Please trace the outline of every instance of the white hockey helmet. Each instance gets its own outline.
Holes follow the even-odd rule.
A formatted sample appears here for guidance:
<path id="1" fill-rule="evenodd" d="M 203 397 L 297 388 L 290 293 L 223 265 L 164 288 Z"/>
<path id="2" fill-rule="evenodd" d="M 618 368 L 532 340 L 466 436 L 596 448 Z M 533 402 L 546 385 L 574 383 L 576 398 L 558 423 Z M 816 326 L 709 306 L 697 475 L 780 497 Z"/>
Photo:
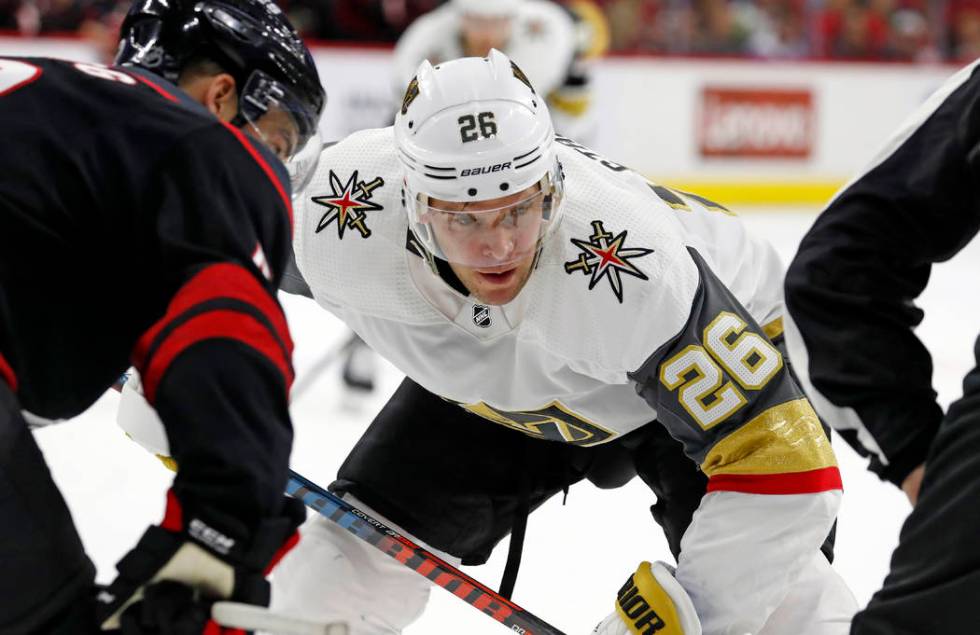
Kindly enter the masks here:
<path id="1" fill-rule="evenodd" d="M 460 14 L 491 18 L 506 18 L 515 15 L 519 10 L 522 0 L 451 0 L 452 7 Z"/>
<path id="2" fill-rule="evenodd" d="M 535 92 L 525 75 L 505 54 L 493 49 L 486 58 L 463 58 L 436 65 L 424 61 L 411 81 L 394 124 L 395 137 L 404 171 L 404 204 L 412 232 L 433 255 L 448 261 L 472 267 L 504 265 L 536 252 L 561 219 L 564 195 L 563 174 L 556 153 L 555 134 L 545 100 Z M 472 244 L 481 229 L 488 233 L 501 226 L 512 229 L 514 248 L 509 256 L 481 254 L 475 249 L 465 249 L 464 223 Z"/>

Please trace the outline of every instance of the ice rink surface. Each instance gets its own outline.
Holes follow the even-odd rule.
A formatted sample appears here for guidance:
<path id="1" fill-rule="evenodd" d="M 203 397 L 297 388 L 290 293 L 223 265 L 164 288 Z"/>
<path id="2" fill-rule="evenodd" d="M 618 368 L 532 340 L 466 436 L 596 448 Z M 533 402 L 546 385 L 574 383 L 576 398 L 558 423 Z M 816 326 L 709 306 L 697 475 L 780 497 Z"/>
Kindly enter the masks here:
<path id="1" fill-rule="evenodd" d="M 549 501 L 529 519 L 522 565 L 514 597 L 515 602 L 568 634 L 585 634 L 612 609 L 615 593 L 640 560 L 671 559 L 666 543 L 649 513 L 653 494 L 636 478 L 627 487 L 603 492 L 586 483 L 573 487 L 564 506 L 559 496 Z M 89 554 L 98 565 L 100 582 L 111 580 L 114 562 L 135 543 L 147 524 L 160 521 L 170 474 L 156 459 L 127 438 L 114 423 L 118 394 L 110 392 L 88 411 L 71 422 L 37 431 L 37 438 L 72 511 Z M 401 379 L 396 370 L 384 364 L 379 390 L 369 397 L 346 394 L 342 388 L 336 363 L 314 379 L 307 372 L 346 335 L 339 321 L 305 298 L 283 297 L 296 345 L 297 387 L 307 382 L 309 389 L 294 397 L 292 408 L 296 431 L 292 468 L 326 486 L 353 443 Z M 909 505 L 901 492 L 865 471 L 863 461 L 838 438 L 834 440 L 844 479 L 845 493 L 840 514 L 835 565 L 863 606 L 881 583 Z M 918 332 L 933 354 L 935 367 L 934 384 L 944 406 L 958 396 L 963 375 L 973 366 L 972 344 L 980 328 L 980 298 L 975 287 L 980 265 L 980 243 L 976 242 L 951 261 L 937 266 L 920 303 L 927 315 Z M 434 587 L 427 613 L 405 632 L 409 635 L 455 633 L 494 635 L 506 629 L 455 597 Z M 787 263 L 814 216 L 815 210 L 741 211 L 746 224 L 768 236 Z M 496 589 L 506 556 L 506 544 L 500 546 L 488 564 L 465 571 Z"/>

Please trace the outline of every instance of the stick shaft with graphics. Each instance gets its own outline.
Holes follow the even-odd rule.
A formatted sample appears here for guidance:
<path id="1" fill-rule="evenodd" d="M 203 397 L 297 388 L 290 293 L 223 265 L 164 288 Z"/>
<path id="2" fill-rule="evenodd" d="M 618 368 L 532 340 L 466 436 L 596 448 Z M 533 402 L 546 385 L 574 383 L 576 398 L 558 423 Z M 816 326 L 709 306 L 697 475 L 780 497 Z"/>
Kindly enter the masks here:
<path id="1" fill-rule="evenodd" d="M 291 471 L 286 493 L 304 502 L 307 506 L 366 542 L 407 566 L 515 632 L 527 635 L 564 635 L 560 631 L 482 584 L 367 514 L 352 506 L 336 495 L 310 481 L 295 472 Z"/>

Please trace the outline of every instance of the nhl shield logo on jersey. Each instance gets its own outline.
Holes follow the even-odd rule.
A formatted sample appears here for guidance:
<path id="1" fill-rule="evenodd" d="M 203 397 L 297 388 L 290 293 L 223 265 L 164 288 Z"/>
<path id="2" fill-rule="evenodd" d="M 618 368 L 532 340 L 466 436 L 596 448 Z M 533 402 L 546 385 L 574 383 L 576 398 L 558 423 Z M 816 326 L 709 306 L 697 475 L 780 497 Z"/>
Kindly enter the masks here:
<path id="1" fill-rule="evenodd" d="M 317 225 L 314 233 L 319 233 L 336 220 L 339 238 L 343 240 L 346 229 L 352 228 L 358 231 L 363 238 L 368 238 L 372 233 L 368 226 L 365 212 L 382 210 L 383 206 L 372 201 L 373 192 L 385 184 L 380 175 L 369 182 L 358 179 L 358 173 L 356 169 L 346 183 L 342 184 L 340 178 L 330 169 L 329 176 L 331 194 L 311 197 L 312 202 L 327 208 Z"/>
<path id="2" fill-rule="evenodd" d="M 491 325 L 491 315 L 489 307 L 484 305 L 476 304 L 473 307 L 473 320 L 476 325 L 482 328 L 489 328 Z"/>
<path id="3" fill-rule="evenodd" d="M 652 253 L 653 249 L 633 247 L 629 248 L 624 246 L 627 235 L 626 229 L 616 235 L 606 231 L 601 220 L 595 220 L 591 222 L 594 231 L 588 240 L 570 238 L 571 242 L 582 251 L 577 259 L 564 263 L 565 271 L 570 275 L 579 270 L 585 275 L 590 275 L 589 290 L 593 289 L 603 278 L 607 279 L 618 301 L 623 303 L 623 283 L 621 275 L 626 274 L 646 281 L 649 277 L 629 261 Z"/>

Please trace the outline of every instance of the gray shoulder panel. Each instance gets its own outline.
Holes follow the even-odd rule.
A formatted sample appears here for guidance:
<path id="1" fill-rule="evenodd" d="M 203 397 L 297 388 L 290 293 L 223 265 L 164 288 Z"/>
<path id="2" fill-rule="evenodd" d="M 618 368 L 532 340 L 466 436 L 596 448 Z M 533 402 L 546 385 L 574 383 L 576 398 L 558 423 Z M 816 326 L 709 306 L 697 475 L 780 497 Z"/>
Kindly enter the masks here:
<path id="1" fill-rule="evenodd" d="M 304 296 L 312 299 L 313 295 L 309 286 L 298 269 L 294 252 L 290 250 L 288 259 L 285 270 L 280 283 L 281 290 L 291 294 Z"/>
<path id="2" fill-rule="evenodd" d="M 636 390 L 658 413 L 658 419 L 684 446 L 686 453 L 700 465 L 715 444 L 756 416 L 774 406 L 803 397 L 803 393 L 787 371 L 781 354 L 766 337 L 761 327 L 718 278 L 695 249 L 687 248 L 699 271 L 700 280 L 688 322 L 677 336 L 663 345 L 629 376 L 636 384 Z"/>

